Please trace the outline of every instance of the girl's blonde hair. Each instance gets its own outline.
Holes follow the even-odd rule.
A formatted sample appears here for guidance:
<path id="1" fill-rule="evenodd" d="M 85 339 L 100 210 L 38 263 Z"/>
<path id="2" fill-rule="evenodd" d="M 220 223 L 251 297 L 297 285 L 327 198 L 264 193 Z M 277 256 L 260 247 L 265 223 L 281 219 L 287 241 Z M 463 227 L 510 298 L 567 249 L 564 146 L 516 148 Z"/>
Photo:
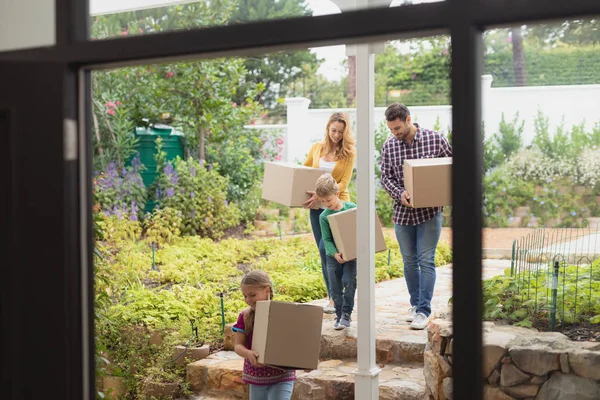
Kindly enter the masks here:
<path id="1" fill-rule="evenodd" d="M 339 187 L 335 179 L 334 179 L 330 173 L 326 173 L 321 175 L 316 182 L 316 189 L 315 191 L 318 197 L 326 197 L 336 193 L 339 191 Z"/>
<path id="2" fill-rule="evenodd" d="M 254 270 L 245 274 L 242 279 L 241 285 L 256 287 L 263 289 L 267 287 L 269 288 L 269 300 L 273 300 L 273 288 L 272 283 L 268 275 L 264 271 L 260 270 Z M 252 333 L 255 316 L 255 311 L 249 306 L 244 312 L 244 319 L 245 333 L 246 337 Z"/>
<path id="3" fill-rule="evenodd" d="M 333 151 L 335 151 L 335 161 L 349 158 L 354 152 L 355 140 L 353 136 L 350 122 L 350 118 L 346 112 L 335 112 L 330 117 L 326 126 L 325 135 L 322 147 L 322 154 L 328 154 Z M 329 131 L 330 125 L 335 122 L 340 122 L 344 124 L 344 128 L 342 138 L 337 145 L 332 142 L 329 136 Z"/>

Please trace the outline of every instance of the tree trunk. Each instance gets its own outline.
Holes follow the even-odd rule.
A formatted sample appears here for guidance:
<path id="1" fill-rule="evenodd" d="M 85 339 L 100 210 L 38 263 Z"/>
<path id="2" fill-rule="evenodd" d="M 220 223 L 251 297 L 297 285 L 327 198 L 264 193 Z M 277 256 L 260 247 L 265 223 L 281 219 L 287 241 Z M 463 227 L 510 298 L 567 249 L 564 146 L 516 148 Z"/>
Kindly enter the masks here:
<path id="1" fill-rule="evenodd" d="M 347 97 L 348 107 L 352 107 L 353 104 L 356 98 L 356 56 L 348 56 L 348 93 Z"/>
<path id="2" fill-rule="evenodd" d="M 204 128 L 199 128 L 198 136 L 199 138 L 199 157 L 201 164 L 204 159 L 205 161 L 205 132 Z"/>
<path id="3" fill-rule="evenodd" d="M 526 67 L 522 33 L 521 31 L 521 27 L 516 27 L 511 29 L 512 40 L 513 58 L 514 80 L 515 86 L 526 86 Z"/>

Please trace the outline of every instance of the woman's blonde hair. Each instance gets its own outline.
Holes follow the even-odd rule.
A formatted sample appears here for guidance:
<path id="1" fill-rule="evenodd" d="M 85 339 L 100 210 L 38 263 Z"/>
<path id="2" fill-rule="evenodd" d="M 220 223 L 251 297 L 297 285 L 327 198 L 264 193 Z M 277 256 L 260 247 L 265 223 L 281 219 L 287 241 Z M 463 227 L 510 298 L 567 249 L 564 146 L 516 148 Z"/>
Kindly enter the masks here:
<path id="1" fill-rule="evenodd" d="M 316 189 L 315 191 L 318 197 L 326 197 L 336 193 L 339 191 L 339 187 L 335 179 L 334 179 L 330 173 L 326 173 L 321 175 L 316 182 Z"/>
<path id="2" fill-rule="evenodd" d="M 273 300 L 273 288 L 272 283 L 269 276 L 264 271 L 260 270 L 254 270 L 245 274 L 242 279 L 241 285 L 256 287 L 263 289 L 267 287 L 269 288 L 269 300 Z M 245 333 L 246 337 L 252 333 L 255 315 L 255 311 L 249 306 L 244 312 L 244 319 Z"/>
<path id="3" fill-rule="evenodd" d="M 354 152 L 355 140 L 353 136 L 350 122 L 350 118 L 346 112 L 335 112 L 330 117 L 326 126 L 325 135 L 322 148 L 322 154 L 328 154 L 333 151 L 335 151 L 335 160 L 341 160 L 350 157 Z M 337 145 L 332 142 L 329 136 L 329 131 L 330 125 L 335 122 L 340 122 L 344 124 L 344 128 L 342 138 Z"/>

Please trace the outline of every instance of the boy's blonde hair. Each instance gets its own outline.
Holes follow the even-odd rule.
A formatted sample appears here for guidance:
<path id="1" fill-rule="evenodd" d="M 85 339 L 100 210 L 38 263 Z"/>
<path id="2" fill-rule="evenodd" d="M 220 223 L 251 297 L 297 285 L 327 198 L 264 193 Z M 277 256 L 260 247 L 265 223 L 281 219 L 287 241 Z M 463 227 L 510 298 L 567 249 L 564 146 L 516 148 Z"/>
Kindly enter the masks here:
<path id="1" fill-rule="evenodd" d="M 316 183 L 316 193 L 318 197 L 326 197 L 339 192 L 339 187 L 335 179 L 329 173 L 325 173 L 319 177 Z"/>
<path id="2" fill-rule="evenodd" d="M 269 286 L 269 299 L 272 300 L 273 298 L 273 286 L 270 278 L 267 273 L 261 270 L 253 270 L 245 274 L 242 279 L 241 285 L 256 287 L 263 289 Z M 244 313 L 244 318 L 245 332 L 246 338 L 252 332 L 255 315 L 255 311 L 249 306 Z"/>

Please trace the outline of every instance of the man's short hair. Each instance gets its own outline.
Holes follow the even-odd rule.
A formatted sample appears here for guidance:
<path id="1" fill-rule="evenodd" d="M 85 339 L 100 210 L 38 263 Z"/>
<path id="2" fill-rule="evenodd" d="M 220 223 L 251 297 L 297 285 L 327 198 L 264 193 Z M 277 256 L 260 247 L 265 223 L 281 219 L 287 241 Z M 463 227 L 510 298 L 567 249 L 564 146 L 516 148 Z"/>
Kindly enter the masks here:
<path id="1" fill-rule="evenodd" d="M 407 107 L 403 104 L 397 103 L 393 103 L 388 106 L 385 112 L 385 116 L 387 121 L 393 121 L 399 118 L 401 122 L 406 122 L 407 117 L 410 116 L 410 112 Z"/>

